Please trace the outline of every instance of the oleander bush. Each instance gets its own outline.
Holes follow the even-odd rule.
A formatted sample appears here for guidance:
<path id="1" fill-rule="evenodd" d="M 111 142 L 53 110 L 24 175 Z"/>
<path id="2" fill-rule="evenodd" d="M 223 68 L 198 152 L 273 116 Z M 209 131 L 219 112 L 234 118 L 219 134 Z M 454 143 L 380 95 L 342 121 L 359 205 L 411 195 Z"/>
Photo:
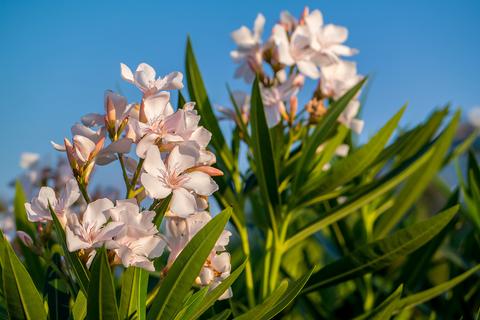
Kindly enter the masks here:
<path id="1" fill-rule="evenodd" d="M 298 19 L 284 11 L 266 41 L 261 40 L 265 18 L 259 13 L 252 30 L 244 26 L 231 34 L 237 46 L 230 54 L 238 67 L 234 77 L 243 79 L 252 89 L 248 93 L 227 88 L 232 106 L 213 108 L 190 39 L 186 40 L 185 79 L 179 71 L 158 78 L 152 66 L 142 62 L 135 71 L 121 63 L 121 78 L 140 89 L 140 102 L 132 102 L 118 93 L 106 91 L 103 113 L 88 113 L 71 127 L 71 137 L 51 145 L 64 154 L 56 165 L 44 165 L 34 154 L 25 154 L 21 161 L 26 173 L 16 181 L 13 213 L 17 233 L 6 227 L 0 243 L 1 288 L 0 311 L 3 318 L 24 319 L 379 319 L 478 319 L 480 312 L 479 250 L 480 240 L 480 168 L 471 147 L 476 138 L 476 130 L 459 140 L 460 113 L 447 106 L 434 111 L 427 119 L 414 127 L 398 127 L 406 106 L 401 107 L 372 137 L 357 139 L 365 124 L 358 115 L 366 100 L 362 92 L 369 78 L 358 74 L 352 58 L 359 51 L 346 46 L 347 28 L 325 23 L 319 10 L 305 10 Z M 95 182 L 95 171 L 106 165 L 118 166 L 118 177 Z M 457 171 L 457 181 L 445 180 L 443 171 Z"/>

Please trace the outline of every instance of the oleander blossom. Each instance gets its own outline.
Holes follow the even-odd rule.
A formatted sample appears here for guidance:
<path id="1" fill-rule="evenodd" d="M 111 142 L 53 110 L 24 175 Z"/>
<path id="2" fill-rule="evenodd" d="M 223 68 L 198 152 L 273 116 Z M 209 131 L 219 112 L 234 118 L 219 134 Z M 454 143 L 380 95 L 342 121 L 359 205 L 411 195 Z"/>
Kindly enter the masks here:
<path id="1" fill-rule="evenodd" d="M 149 64 L 141 63 L 133 73 L 124 63 L 120 65 L 122 78 L 142 91 L 141 103 L 129 103 L 127 98 L 108 90 L 104 93 L 104 113 L 88 113 L 70 128 L 72 139 L 65 138 L 63 145 L 51 142 L 55 149 L 66 153 L 69 172 L 67 181 L 50 188 L 49 181 L 37 170 L 39 155 L 27 154 L 22 159 L 22 166 L 31 171 L 30 183 L 42 185 L 31 201 L 25 204 L 28 220 L 38 224 L 38 231 L 50 230 L 53 211 L 64 229 L 68 251 L 76 253 L 87 267 L 91 266 L 99 248 L 106 247 L 109 264 L 138 267 L 152 272 L 157 271 L 167 272 L 170 267 L 195 234 L 211 220 L 208 199 L 219 188 L 212 177 L 224 174 L 214 167 L 217 158 L 207 147 L 213 135 L 200 124 L 200 117 L 195 109 L 195 102 L 187 102 L 175 110 L 170 100 L 171 94 L 167 90 L 183 89 L 183 75 L 179 72 L 173 72 L 164 77 L 157 78 L 155 70 Z M 197 285 L 215 287 L 230 273 L 230 257 L 226 249 L 231 233 L 225 230 L 219 238 L 198 276 Z M 90 195 L 88 188 L 95 169 L 98 165 L 107 165 L 119 160 L 126 189 L 126 199 L 118 199 L 117 192 L 113 192 L 107 197 L 104 190 L 97 188 Z M 164 235 L 155 211 L 142 209 L 149 199 L 153 200 L 152 209 L 171 195 L 164 221 Z M 164 270 L 155 270 L 154 259 L 161 257 L 167 247 L 169 254 Z M 34 240 L 20 229 L 16 235 L 28 246 L 35 247 Z M 229 288 L 220 299 L 229 298 L 232 294 Z M 136 159 L 129 152 L 135 149 Z"/>

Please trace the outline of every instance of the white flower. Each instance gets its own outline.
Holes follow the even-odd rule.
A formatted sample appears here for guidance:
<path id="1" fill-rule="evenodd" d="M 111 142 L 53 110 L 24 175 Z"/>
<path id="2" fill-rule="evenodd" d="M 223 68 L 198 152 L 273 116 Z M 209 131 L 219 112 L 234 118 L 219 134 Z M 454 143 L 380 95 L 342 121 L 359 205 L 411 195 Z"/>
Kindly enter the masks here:
<path id="1" fill-rule="evenodd" d="M 162 255 L 165 245 L 165 241 L 159 236 L 157 227 L 153 224 L 153 220 L 156 214 L 154 211 L 146 211 L 140 212 L 135 199 L 119 200 L 114 208 L 109 209 L 106 213 L 113 221 L 123 223 L 124 227 L 114 238 L 115 243 L 119 246 L 114 250 L 120 258 L 124 267 L 133 266 L 140 267 L 150 271 L 155 271 L 154 266 L 151 260 Z"/>
<path id="2" fill-rule="evenodd" d="M 25 203 L 25 207 L 29 221 L 34 222 L 44 222 L 52 220 L 52 219 L 48 205 L 49 202 L 61 223 L 65 224 L 66 220 L 66 216 L 70 211 L 70 207 L 78 200 L 80 193 L 77 183 L 72 177 L 66 184 L 58 200 L 53 189 L 49 187 L 42 187 L 39 192 L 38 196 L 32 199 L 31 203 Z"/>
<path id="3" fill-rule="evenodd" d="M 170 211 L 175 215 L 185 217 L 197 210 L 197 201 L 194 194 L 202 196 L 209 196 L 218 189 L 217 185 L 209 175 L 203 172 L 192 170 L 187 171 L 195 166 L 197 159 L 191 148 L 182 148 L 183 152 L 180 151 L 180 147 L 176 146 L 169 155 L 165 164 L 161 157 L 159 150 L 155 145 L 148 149 L 143 168 L 146 172 L 141 175 L 141 181 L 144 186 L 148 196 L 155 199 L 161 199 L 165 198 L 172 193 L 172 198 L 170 204 Z"/>
<path id="4" fill-rule="evenodd" d="M 235 73 L 235 78 L 242 78 L 248 83 L 253 81 L 257 69 L 260 68 L 262 59 L 262 41 L 261 37 L 265 23 L 265 18 L 262 14 L 258 14 L 254 23 L 253 32 L 245 26 L 243 26 L 231 33 L 232 38 L 237 45 L 237 48 L 230 53 L 232 59 L 239 65 Z"/>
<path id="5" fill-rule="evenodd" d="M 144 97 L 154 95 L 160 91 L 165 90 L 183 89 L 183 74 L 179 72 L 173 72 L 162 78 L 156 78 L 156 72 L 151 66 L 145 63 L 139 64 L 134 74 L 129 67 L 122 63 L 121 64 L 121 75 L 124 80 L 135 85 L 144 93 Z"/>
<path id="6" fill-rule="evenodd" d="M 334 98 L 332 99 L 337 99 L 344 95 L 346 92 L 359 82 L 363 78 L 357 74 L 356 62 L 346 61 L 340 60 L 338 62 L 322 68 L 322 79 L 320 84 L 322 93 L 324 96 Z"/>
<path id="7" fill-rule="evenodd" d="M 67 214 L 66 237 L 68 249 L 71 252 L 83 249 L 88 249 L 101 247 L 105 244 L 111 248 L 112 240 L 122 229 L 125 223 L 121 222 L 108 222 L 108 217 L 107 210 L 113 208 L 113 203 L 109 200 L 105 198 L 94 201 L 88 204 L 80 220 L 78 215 L 74 213 Z M 94 257 L 89 256 L 90 260 Z"/>
<path id="8" fill-rule="evenodd" d="M 348 30 L 343 27 L 331 24 L 323 25 L 323 16 L 319 10 L 315 10 L 305 17 L 305 25 L 308 29 L 312 37 L 312 40 L 310 44 L 311 48 L 316 51 L 314 59 L 318 65 L 322 66 L 322 67 L 339 61 L 341 56 L 351 56 L 359 52 L 355 49 L 352 49 L 342 44 L 348 39 Z"/>
<path id="9" fill-rule="evenodd" d="M 269 127 L 273 127 L 281 121 L 282 114 L 286 114 L 285 101 L 288 101 L 291 97 L 296 95 L 299 89 L 303 84 L 304 78 L 300 75 L 292 76 L 285 82 L 279 85 L 268 87 L 261 86 L 261 93 L 265 111 L 266 115 L 267 123 Z"/>
<path id="10" fill-rule="evenodd" d="M 144 99 L 141 113 L 142 115 L 142 121 L 134 119 L 131 120 L 129 124 L 131 132 L 129 135 L 133 135 L 138 143 L 136 149 L 136 153 L 140 158 L 144 158 L 146 153 L 149 148 L 160 140 L 165 139 L 172 135 L 173 135 L 175 129 L 178 125 L 178 117 L 175 117 L 173 108 L 170 103 L 170 93 L 163 91 Z"/>
<path id="11" fill-rule="evenodd" d="M 218 254 L 214 251 L 212 251 L 205 265 L 201 270 L 200 275 L 196 279 L 196 283 L 202 286 L 210 286 L 209 290 L 212 290 L 216 287 L 225 279 L 229 276 L 231 271 L 230 254 L 225 252 Z M 232 295 L 232 291 L 230 287 L 217 300 L 229 299 Z"/>
<path id="12" fill-rule="evenodd" d="M 165 217 L 166 221 L 166 237 L 167 245 L 170 251 L 170 255 L 168 260 L 167 265 L 171 265 L 187 244 L 212 218 L 205 210 L 188 216 L 184 218 L 168 215 Z M 214 251 L 224 251 L 229 241 L 229 237 L 231 236 L 231 232 L 225 229 L 215 244 Z"/>
<path id="13" fill-rule="evenodd" d="M 288 39 L 287 32 L 283 26 L 278 24 L 273 28 L 272 37 L 277 49 L 279 62 L 285 65 L 290 66 L 297 65 L 299 71 L 303 74 L 313 79 L 319 78 L 320 72 L 316 64 L 312 61 L 312 57 L 317 53 L 310 47 L 312 40 L 312 36 L 309 30 L 306 26 L 298 26 L 292 34 L 290 39 Z"/>
<path id="14" fill-rule="evenodd" d="M 287 11 L 282 11 L 280 14 L 280 23 L 284 29 L 288 32 L 291 32 L 297 27 L 298 23 L 297 19 L 289 12 Z"/>

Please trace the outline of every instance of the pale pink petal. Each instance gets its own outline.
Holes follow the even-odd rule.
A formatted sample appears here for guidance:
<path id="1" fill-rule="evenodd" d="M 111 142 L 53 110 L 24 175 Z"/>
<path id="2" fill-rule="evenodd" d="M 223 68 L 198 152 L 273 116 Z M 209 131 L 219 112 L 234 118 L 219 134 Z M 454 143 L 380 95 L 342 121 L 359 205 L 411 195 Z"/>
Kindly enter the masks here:
<path id="1" fill-rule="evenodd" d="M 188 189 L 193 191 L 199 195 L 206 196 L 211 196 L 214 192 L 218 190 L 218 186 L 212 178 L 207 174 L 202 172 L 196 171 L 184 174 L 189 178 L 183 185 L 184 188 Z"/>
<path id="2" fill-rule="evenodd" d="M 148 150 L 153 146 L 157 147 L 156 146 L 157 141 L 160 137 L 156 134 L 146 134 L 138 143 L 136 149 L 136 153 L 139 158 L 145 158 Z"/>
<path id="3" fill-rule="evenodd" d="M 147 194 L 150 198 L 157 199 L 163 199 L 167 197 L 171 192 L 172 190 L 164 183 L 157 178 L 152 176 L 151 175 L 147 173 L 143 173 L 141 176 L 141 182 L 144 187 Z"/>
<path id="4" fill-rule="evenodd" d="M 50 141 L 50 142 L 54 149 L 61 152 L 65 152 L 66 150 L 66 149 L 65 145 L 61 145 L 54 142 L 55 141 Z"/>
<path id="5" fill-rule="evenodd" d="M 166 91 L 161 91 L 154 95 L 147 97 L 144 101 L 144 108 L 145 114 L 149 122 L 159 119 L 166 116 L 166 112 L 170 97 L 170 93 Z"/>
<path id="6" fill-rule="evenodd" d="M 190 151 L 191 148 L 186 149 L 182 149 L 182 152 L 180 152 L 180 147 L 176 146 L 169 155 L 167 160 L 168 164 L 168 169 L 169 173 L 175 172 L 180 173 L 184 171 L 189 168 L 193 167 L 195 165 L 196 161 L 195 157 L 189 152 L 184 151 Z"/>
<path id="7" fill-rule="evenodd" d="M 176 215 L 181 217 L 185 217 L 195 212 L 196 210 L 196 202 L 195 197 L 184 188 L 178 188 L 173 190 L 173 194 L 170 205 L 170 209 L 172 213 Z"/>
<path id="8" fill-rule="evenodd" d="M 79 236 L 75 235 L 68 225 L 67 224 L 66 231 L 66 239 L 68 250 L 71 252 L 77 251 L 82 249 L 86 249 L 91 247 L 90 243 L 87 242 L 80 238 Z"/>
<path id="9" fill-rule="evenodd" d="M 88 204 L 83 216 L 82 220 L 83 226 L 87 229 L 90 227 L 95 226 L 95 229 L 99 229 L 102 225 L 106 223 L 107 220 L 103 212 L 115 206 L 114 205 L 111 200 L 106 198 L 102 198 L 94 201 Z"/>
<path id="10" fill-rule="evenodd" d="M 156 145 L 152 145 L 148 150 L 144 161 L 143 168 L 146 172 L 153 176 L 158 177 L 162 175 L 166 172 L 166 168 L 164 163 L 161 157 L 160 151 Z"/>
<path id="11" fill-rule="evenodd" d="M 104 119 L 105 119 L 104 115 L 103 115 L 96 113 L 91 113 L 84 115 L 81 119 L 82 124 L 88 127 L 99 126 L 104 125 Z"/>
<path id="12" fill-rule="evenodd" d="M 121 70 L 121 77 L 126 81 L 132 83 L 134 83 L 134 77 L 132 72 L 130 68 L 124 64 L 122 63 L 120 64 Z"/>

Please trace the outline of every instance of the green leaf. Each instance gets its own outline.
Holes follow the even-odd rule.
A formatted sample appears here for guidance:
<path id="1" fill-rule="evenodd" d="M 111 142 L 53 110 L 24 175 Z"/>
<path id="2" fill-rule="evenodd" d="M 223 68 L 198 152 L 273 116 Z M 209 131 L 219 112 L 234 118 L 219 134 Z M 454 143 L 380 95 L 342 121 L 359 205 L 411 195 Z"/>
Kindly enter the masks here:
<path id="1" fill-rule="evenodd" d="M 397 224 L 429 185 L 433 178 L 441 168 L 452 141 L 456 133 L 456 128 L 461 114 L 457 112 L 453 119 L 434 144 L 434 154 L 429 162 L 420 170 L 407 180 L 404 186 L 395 198 L 395 203 L 389 211 L 385 212 L 379 221 L 375 231 L 375 238 L 381 238 L 387 235 Z"/>
<path id="2" fill-rule="evenodd" d="M 67 246 L 65 232 L 54 211 L 49 203 L 49 208 L 53 221 L 55 231 L 57 235 L 57 239 L 61 246 L 63 250 L 64 256 L 68 264 L 71 268 L 74 274 L 80 288 L 87 297 L 88 295 L 88 291 L 90 275 L 88 270 L 85 267 L 75 252 L 70 252 Z"/>
<path id="3" fill-rule="evenodd" d="M 72 308 L 72 312 L 73 320 L 84 320 L 87 314 L 87 299 L 83 293 L 82 291 L 79 291 L 76 298 Z"/>
<path id="4" fill-rule="evenodd" d="M 200 123 L 212 133 L 212 143 L 221 162 L 229 172 L 233 169 L 233 158 L 225 141 L 224 137 L 214 113 L 206 91 L 202 77 L 194 54 L 190 38 L 187 39 L 185 65 L 186 63 L 186 75 L 189 94 L 191 99 L 195 102 L 198 107 L 199 113 L 201 117 Z"/>
<path id="5" fill-rule="evenodd" d="M 91 266 L 91 272 L 92 278 L 88 289 L 87 306 L 87 319 L 119 319 L 118 308 L 117 308 L 115 288 L 112 273 L 108 261 L 107 253 L 105 248 L 100 248 L 97 252 Z"/>
<path id="6" fill-rule="evenodd" d="M 148 313 L 148 319 L 173 319 L 182 306 L 184 298 L 190 289 L 212 249 L 220 236 L 231 214 L 232 208 L 227 208 L 214 218 L 198 232 L 182 251 L 169 270 L 167 275 L 163 281 Z"/>
<path id="7" fill-rule="evenodd" d="M 329 190 L 333 190 L 337 187 L 348 182 L 368 169 L 375 160 L 389 140 L 394 131 L 397 127 L 406 107 L 404 105 L 397 113 L 397 114 L 388 121 L 383 128 L 378 131 L 370 140 L 368 143 L 356 150 L 345 158 L 337 162 L 331 169 L 328 174 L 323 175 L 321 179 L 310 179 L 311 183 L 307 183 L 305 190 L 313 187 L 316 192 L 324 192 Z"/>
<path id="8" fill-rule="evenodd" d="M 354 320 L 363 320 L 367 319 L 378 320 L 386 320 L 390 319 L 394 312 L 397 310 L 399 303 L 403 290 L 403 285 L 400 285 L 392 294 L 379 305 L 371 311 L 364 314 L 360 316 L 355 318 Z"/>
<path id="9" fill-rule="evenodd" d="M 181 108 L 185 105 L 186 101 L 183 95 L 179 89 L 178 94 L 178 96 L 177 109 Z"/>
<path id="10" fill-rule="evenodd" d="M 337 221 L 346 217 L 371 202 L 375 200 L 380 196 L 394 188 L 408 177 L 414 173 L 426 163 L 429 161 L 432 155 L 432 150 L 429 150 L 418 158 L 413 160 L 394 170 L 381 179 L 368 185 L 364 190 L 356 195 L 350 200 L 336 208 L 322 217 L 308 224 L 309 225 L 298 231 L 289 239 L 285 243 L 286 248 L 290 248 L 313 234 Z M 323 201 L 324 197 L 320 197 L 319 200 Z"/>
<path id="11" fill-rule="evenodd" d="M 29 221 L 26 213 L 25 204 L 27 201 L 21 182 L 16 180 L 15 187 L 14 208 L 16 228 L 27 233 L 33 240 L 36 236 L 35 225 Z"/>
<path id="12" fill-rule="evenodd" d="M 0 232 L 0 244 L 2 268 L 3 292 L 9 317 L 11 319 L 48 319 L 46 314 L 42 298 L 25 267 L 16 255 L 10 245 L 4 237 L 3 233 Z"/>
<path id="13" fill-rule="evenodd" d="M 480 265 L 478 265 L 448 281 L 427 290 L 414 294 L 408 296 L 400 300 L 398 309 L 401 310 L 411 308 L 418 305 L 430 300 L 451 289 L 471 276 L 480 270 Z"/>
<path id="14" fill-rule="evenodd" d="M 158 227 L 160 227 L 161 224 L 164 216 L 166 212 L 168 209 L 171 199 L 172 196 L 170 194 L 168 197 L 162 200 L 161 201 L 159 205 L 154 208 L 154 210 L 156 213 L 153 223 Z"/>
<path id="15" fill-rule="evenodd" d="M 262 304 L 258 305 L 235 319 L 240 320 L 265 320 L 272 319 L 290 304 L 300 292 L 303 288 L 312 274 L 313 270 L 312 270 L 296 281 L 290 281 L 284 280 L 279 286 Z"/>
<path id="16" fill-rule="evenodd" d="M 336 127 L 338 118 L 345 109 L 350 101 L 354 98 L 365 82 L 367 78 L 364 79 L 347 92 L 347 93 L 336 101 L 332 103 L 326 115 L 322 120 L 315 128 L 312 134 L 305 141 L 301 149 L 301 155 L 296 166 L 297 175 L 295 179 L 293 188 L 294 192 L 300 188 L 303 183 L 307 180 L 308 173 L 310 172 L 312 159 L 314 158 L 318 146 L 327 140 L 334 131 Z"/>
<path id="17" fill-rule="evenodd" d="M 186 317 L 183 319 L 197 319 L 214 304 L 221 295 L 227 290 L 229 289 L 234 282 L 240 275 L 243 271 L 246 265 L 247 261 L 246 259 L 242 264 L 231 273 L 229 277 L 222 281 L 220 285 L 219 285 L 209 293 L 205 297 L 202 301 L 202 303 L 198 309 L 192 310 L 192 314 L 186 314 Z"/>
<path id="18" fill-rule="evenodd" d="M 28 219 L 25 207 L 27 200 L 22 186 L 20 181 L 16 181 L 15 188 L 14 207 L 15 221 L 17 230 L 25 231 L 32 239 L 36 239 L 36 234 L 35 225 L 31 222 Z M 25 264 L 27 269 L 38 289 L 44 288 L 45 282 L 45 276 L 46 270 L 44 261 L 37 255 L 31 251 L 31 249 L 24 245 L 22 241 L 17 241 L 21 248 Z"/>
<path id="19" fill-rule="evenodd" d="M 122 277 L 121 296 L 120 295 L 119 313 L 120 319 L 130 319 L 134 314 L 136 319 L 146 319 L 146 300 L 148 280 L 148 272 L 138 267 L 128 267 L 124 272 Z"/>
<path id="20" fill-rule="evenodd" d="M 457 205 L 431 218 L 413 225 L 407 228 L 400 230 L 388 237 L 360 247 L 344 257 L 324 267 L 314 274 L 313 274 L 304 293 L 310 292 L 316 289 L 329 286 L 346 281 L 383 268 L 387 266 L 397 259 L 405 256 L 416 250 L 432 239 L 435 236 L 447 225 L 454 216 L 458 210 L 459 206 Z"/>
<path id="21" fill-rule="evenodd" d="M 261 192 L 270 215 L 271 223 L 275 223 L 274 215 L 278 213 L 278 208 L 280 205 L 280 197 L 278 193 L 278 177 L 276 169 L 270 133 L 267 123 L 258 80 L 256 77 L 252 88 L 251 105 L 251 125 L 252 137 L 251 135 L 253 154 L 256 168 L 255 172 Z"/>
<path id="22" fill-rule="evenodd" d="M 199 308 L 202 303 L 204 298 L 207 293 L 209 288 L 207 287 L 203 287 L 203 288 L 199 290 L 190 296 L 184 304 L 182 310 L 176 314 L 175 318 L 173 319 L 178 320 L 189 319 L 194 311 Z"/>
<path id="23" fill-rule="evenodd" d="M 229 318 L 232 312 L 228 309 L 224 310 L 220 313 L 214 316 L 209 318 L 209 320 L 225 320 Z"/>

